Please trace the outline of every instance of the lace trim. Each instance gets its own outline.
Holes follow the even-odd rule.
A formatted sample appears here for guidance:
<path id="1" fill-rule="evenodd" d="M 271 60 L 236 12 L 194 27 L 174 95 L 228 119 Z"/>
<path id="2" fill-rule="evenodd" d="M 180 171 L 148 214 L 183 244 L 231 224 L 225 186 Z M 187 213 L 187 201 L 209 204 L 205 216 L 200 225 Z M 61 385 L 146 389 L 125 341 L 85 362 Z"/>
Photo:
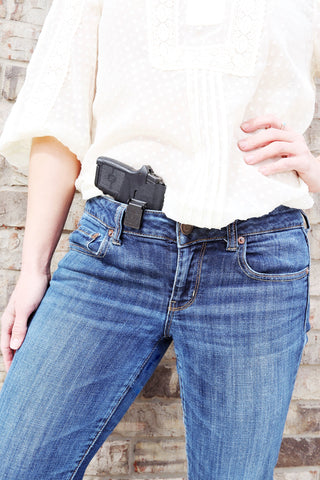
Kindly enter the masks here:
<path id="1" fill-rule="evenodd" d="M 244 76 L 250 76 L 254 75 L 266 14 L 267 0 L 234 0 L 232 9 L 228 35 L 224 42 L 205 46 L 186 46 L 179 44 L 179 4 L 179 0 L 147 0 L 148 36 L 149 58 L 151 64 L 157 68 L 164 69 L 206 68 L 226 73 Z"/>

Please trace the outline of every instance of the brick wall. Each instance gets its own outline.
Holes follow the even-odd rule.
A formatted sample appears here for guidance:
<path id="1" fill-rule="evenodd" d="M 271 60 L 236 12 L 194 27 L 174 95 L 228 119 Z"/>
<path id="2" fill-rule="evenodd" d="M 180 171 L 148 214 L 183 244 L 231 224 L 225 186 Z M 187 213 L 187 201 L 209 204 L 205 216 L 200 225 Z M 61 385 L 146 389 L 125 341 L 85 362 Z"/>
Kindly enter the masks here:
<path id="1" fill-rule="evenodd" d="M 171 346 L 145 387 L 88 467 L 85 480 L 140 479 L 186 479 L 186 465 L 184 431 L 174 348 Z M 311 279 L 311 318 L 312 328 L 299 371 L 288 416 L 277 469 L 275 480 L 320 480 L 320 276 L 320 196 L 316 195 L 316 206 L 307 212 L 312 224 L 310 236 L 312 258 Z M 26 67 L 35 46 L 44 20 L 52 0 L 0 0 L 0 131 L 24 80 Z M 19 273 L 26 210 L 27 180 L 24 176 L 12 170 L 4 158 L 0 157 L 0 314 L 4 309 Z M 53 260 L 53 270 L 68 248 L 68 233 L 74 229 L 85 204 L 77 193 Z M 317 104 L 314 120 L 307 133 L 307 139 L 314 154 L 320 154 L 320 112 Z M 5 376 L 2 360 L 0 366 L 0 385 Z M 320 83 L 318 94 L 320 101 Z"/>

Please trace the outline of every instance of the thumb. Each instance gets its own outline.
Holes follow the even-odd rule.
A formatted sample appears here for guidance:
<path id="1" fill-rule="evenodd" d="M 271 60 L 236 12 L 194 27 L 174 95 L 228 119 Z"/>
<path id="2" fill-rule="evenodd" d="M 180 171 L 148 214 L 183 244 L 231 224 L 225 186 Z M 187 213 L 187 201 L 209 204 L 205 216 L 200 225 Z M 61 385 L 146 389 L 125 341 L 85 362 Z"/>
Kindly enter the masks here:
<path id="1" fill-rule="evenodd" d="M 12 350 L 16 350 L 20 347 L 24 340 L 26 334 L 27 328 L 27 318 L 28 316 L 24 314 L 24 315 L 20 313 L 20 315 L 17 315 L 12 329 L 11 339 L 10 343 L 10 347 Z"/>

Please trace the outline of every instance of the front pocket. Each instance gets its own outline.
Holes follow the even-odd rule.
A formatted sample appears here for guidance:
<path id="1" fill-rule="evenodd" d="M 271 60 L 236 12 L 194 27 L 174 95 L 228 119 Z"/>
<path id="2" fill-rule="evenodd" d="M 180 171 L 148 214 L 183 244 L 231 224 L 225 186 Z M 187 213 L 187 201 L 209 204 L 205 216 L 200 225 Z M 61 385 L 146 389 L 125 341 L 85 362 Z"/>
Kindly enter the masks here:
<path id="1" fill-rule="evenodd" d="M 148 44 L 149 60 L 154 67 L 166 70 L 192 68 L 204 68 L 234 75 L 249 76 L 254 75 L 266 17 L 267 4 L 266 0 L 211 0 L 210 15 L 200 11 L 201 8 L 208 9 L 208 2 L 199 2 L 197 19 L 192 23 L 190 19 L 194 0 L 147 0 Z M 218 2 L 222 1 L 225 3 L 223 10 Z"/>
<path id="2" fill-rule="evenodd" d="M 76 230 L 71 233 L 69 237 L 70 250 L 76 250 L 88 255 L 99 257 L 104 257 L 108 249 L 110 240 L 108 227 L 102 223 L 96 218 L 85 212 L 81 218 Z"/>
<path id="3" fill-rule="evenodd" d="M 251 278 L 260 280 L 283 281 L 289 281 L 302 278 L 307 275 L 309 271 L 310 259 L 308 239 L 307 235 L 302 227 L 288 229 L 254 234 L 244 236 L 244 243 L 238 245 L 238 261 L 241 268 L 244 273 Z"/>

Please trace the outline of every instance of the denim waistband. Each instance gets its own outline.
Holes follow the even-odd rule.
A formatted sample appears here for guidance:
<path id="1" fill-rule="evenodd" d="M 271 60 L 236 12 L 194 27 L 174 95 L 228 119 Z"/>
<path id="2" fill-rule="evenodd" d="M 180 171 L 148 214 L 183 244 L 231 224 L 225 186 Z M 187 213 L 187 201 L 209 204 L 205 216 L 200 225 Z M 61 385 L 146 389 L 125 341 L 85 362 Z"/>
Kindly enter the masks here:
<path id="1" fill-rule="evenodd" d="M 254 217 L 244 220 L 238 219 L 226 226 L 219 229 L 193 226 L 191 232 L 185 235 L 181 228 L 181 223 L 167 217 L 163 211 L 146 209 L 143 215 L 142 225 L 139 230 L 122 225 L 122 221 L 124 216 L 127 205 L 107 196 L 95 196 L 86 201 L 85 212 L 95 217 L 105 224 L 108 228 L 116 230 L 117 241 L 122 232 L 130 234 L 169 240 L 180 243 L 182 245 L 203 241 L 210 241 L 222 239 L 227 240 L 231 243 L 231 250 L 236 241 L 235 237 L 278 230 L 303 227 L 308 231 L 310 227 L 309 222 L 305 213 L 300 209 L 289 207 L 284 205 L 280 205 L 270 212 L 260 217 Z"/>

